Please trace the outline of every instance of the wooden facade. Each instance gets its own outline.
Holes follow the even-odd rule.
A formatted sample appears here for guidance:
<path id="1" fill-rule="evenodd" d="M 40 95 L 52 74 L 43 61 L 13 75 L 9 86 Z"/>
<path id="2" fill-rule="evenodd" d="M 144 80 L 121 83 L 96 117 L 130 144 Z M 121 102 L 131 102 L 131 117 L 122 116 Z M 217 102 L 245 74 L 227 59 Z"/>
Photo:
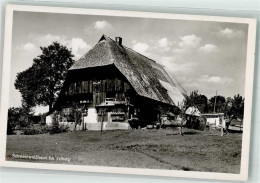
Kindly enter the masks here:
<path id="1" fill-rule="evenodd" d="M 55 105 L 55 108 L 58 112 L 60 117 L 58 121 L 65 122 L 74 122 L 75 118 L 73 114 L 73 110 L 77 110 L 79 108 L 83 109 L 82 112 L 91 108 L 96 110 L 96 123 L 104 122 L 110 125 L 121 123 L 125 123 L 128 124 L 128 120 L 132 118 L 136 118 L 153 122 L 158 121 L 158 112 L 157 108 L 159 104 L 168 106 L 168 105 L 137 95 L 134 89 L 119 71 L 113 66 L 102 66 L 104 67 L 90 68 L 75 72 L 71 72 L 69 78 L 65 83 L 59 98 Z M 88 123 L 87 116 L 84 122 Z"/>

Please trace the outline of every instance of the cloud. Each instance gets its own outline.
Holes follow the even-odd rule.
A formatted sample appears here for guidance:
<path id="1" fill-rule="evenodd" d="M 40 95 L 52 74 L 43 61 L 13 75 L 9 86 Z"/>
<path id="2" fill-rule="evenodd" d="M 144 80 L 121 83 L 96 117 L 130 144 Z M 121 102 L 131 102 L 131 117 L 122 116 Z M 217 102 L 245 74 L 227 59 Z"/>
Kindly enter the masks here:
<path id="1" fill-rule="evenodd" d="M 139 42 L 136 42 L 132 47 L 132 49 L 140 53 L 145 55 L 149 55 L 147 52 L 150 47 L 148 44 Z"/>
<path id="2" fill-rule="evenodd" d="M 201 83 L 205 83 L 220 84 L 227 84 L 233 81 L 233 79 L 227 77 L 213 76 L 206 75 L 202 75 L 200 76 L 196 79 L 197 81 L 197 82 Z"/>
<path id="3" fill-rule="evenodd" d="M 182 48 L 195 48 L 199 46 L 201 41 L 201 38 L 196 36 L 197 35 L 191 34 L 193 35 L 189 35 L 181 37 L 180 36 L 181 41 L 179 43 L 179 47 Z"/>
<path id="4" fill-rule="evenodd" d="M 204 53 L 211 53 L 216 52 L 218 51 L 218 47 L 216 45 L 212 44 L 206 44 L 203 46 L 201 46 L 201 44 L 202 38 L 197 36 L 193 34 L 192 35 L 188 35 L 180 37 L 180 39 L 178 43 L 178 47 L 174 49 L 173 50 L 174 53 L 181 54 L 185 54 L 190 53 L 196 51 L 198 51 Z"/>
<path id="5" fill-rule="evenodd" d="M 175 59 L 176 58 L 172 57 L 168 56 L 170 57 L 164 56 L 160 57 L 157 57 L 156 61 L 160 64 L 170 69 L 174 67 L 175 65 L 176 67 Z"/>
<path id="6" fill-rule="evenodd" d="M 159 48 L 161 48 L 165 51 L 169 51 L 170 50 L 170 46 L 172 45 L 170 41 L 166 38 L 162 38 L 158 40 L 158 44 Z"/>
<path id="7" fill-rule="evenodd" d="M 87 43 L 80 38 L 72 38 L 69 42 L 68 44 L 71 48 L 72 50 L 72 52 L 77 60 L 78 59 L 81 57 L 88 51 L 92 48 L 92 46 L 87 44 Z"/>
<path id="8" fill-rule="evenodd" d="M 73 56 L 74 54 L 74 59 L 76 60 L 83 56 L 84 54 L 92 48 L 92 46 L 88 44 L 82 39 L 77 37 L 69 38 L 68 38 L 64 36 L 60 36 L 51 34 L 48 34 L 44 35 L 33 35 L 32 39 L 31 37 L 33 43 L 28 43 L 19 47 L 21 50 L 21 47 L 24 51 L 26 49 L 28 50 L 34 48 L 36 49 L 34 50 L 39 50 L 39 53 L 36 54 L 41 54 L 39 47 L 44 47 L 51 45 L 54 42 L 56 41 L 70 49 L 71 49 Z"/>
<path id="9" fill-rule="evenodd" d="M 137 40 L 133 40 L 132 42 L 133 44 L 137 43 Z"/>
<path id="10" fill-rule="evenodd" d="M 158 40 L 150 40 L 149 44 L 142 42 L 138 42 L 135 40 L 132 41 L 133 44 L 132 49 L 139 53 L 140 53 L 154 60 L 168 69 L 171 73 L 181 75 L 187 74 L 185 73 L 192 71 L 194 63 L 188 63 L 183 60 L 182 56 L 170 56 L 172 55 L 171 53 L 166 56 L 166 54 L 162 53 L 161 52 L 160 48 L 165 50 L 166 52 L 166 49 L 171 49 L 170 45 L 171 45 L 170 41 L 166 38 L 162 38 Z"/>
<path id="11" fill-rule="evenodd" d="M 183 81 L 183 86 L 187 89 L 191 91 L 195 90 L 199 90 L 203 92 L 208 95 L 214 91 L 216 90 L 220 90 L 224 91 L 227 87 L 227 85 L 231 85 L 234 80 L 233 79 L 228 77 L 224 77 L 213 75 L 200 75 L 196 77 L 185 77 L 181 78 Z"/>
<path id="12" fill-rule="evenodd" d="M 70 39 L 67 38 L 63 36 L 59 36 L 50 34 L 48 34 L 44 36 L 41 36 L 39 43 L 39 45 L 43 46 L 47 46 L 51 44 L 52 42 L 57 41 L 63 45 L 71 49 L 72 50 L 72 54 L 76 57 L 73 57 L 77 60 L 81 57 L 88 51 L 90 50 L 92 46 L 87 44 L 84 40 L 80 38 L 74 37 Z"/>
<path id="13" fill-rule="evenodd" d="M 47 46 L 51 44 L 56 41 L 69 48 L 72 50 L 72 54 L 76 57 L 73 57 L 77 60 L 81 57 L 88 51 L 90 50 L 92 46 L 87 44 L 84 40 L 80 38 L 74 37 L 70 39 L 66 38 L 65 36 L 61 36 L 49 34 L 43 36 L 39 36 L 38 43 L 41 46 Z"/>
<path id="14" fill-rule="evenodd" d="M 18 49 L 26 51 L 33 51 L 37 49 L 35 45 L 36 44 L 34 44 L 30 42 L 27 43 L 19 46 L 18 45 Z"/>
<path id="15" fill-rule="evenodd" d="M 218 47 L 216 45 L 212 44 L 207 44 L 205 45 L 200 47 L 199 50 L 200 52 L 207 53 L 213 53 L 218 52 Z"/>
<path id="16" fill-rule="evenodd" d="M 104 20 L 100 21 L 96 21 L 93 25 L 93 29 L 98 31 L 102 31 L 100 32 L 105 31 L 109 31 L 114 30 L 113 26 L 108 22 Z"/>
<path id="17" fill-rule="evenodd" d="M 222 77 L 216 76 L 203 75 L 199 77 L 197 81 L 199 82 L 214 83 L 220 83 L 222 79 L 220 78 Z"/>
<path id="18" fill-rule="evenodd" d="M 85 42 L 80 38 L 72 38 L 71 45 L 72 43 L 72 50 L 76 52 L 81 49 L 85 49 L 87 46 L 86 42 Z"/>
<path id="19" fill-rule="evenodd" d="M 41 46 L 47 46 L 51 44 L 56 41 L 59 42 L 61 42 L 62 38 L 60 36 L 49 34 L 43 36 L 42 35 L 40 36 L 38 36 L 37 40 L 35 40 L 39 42 Z"/>
<path id="20" fill-rule="evenodd" d="M 239 38 L 243 36 L 244 34 L 244 32 L 242 31 L 229 28 L 224 28 L 226 29 L 221 29 L 218 33 L 220 36 L 225 37 L 229 39 L 235 38 Z"/>
<path id="21" fill-rule="evenodd" d="M 188 72 L 192 71 L 194 64 L 195 63 L 190 63 L 184 62 L 177 60 L 180 59 L 175 57 L 169 56 L 164 56 L 160 57 L 157 57 L 156 60 L 158 63 L 162 65 L 173 74 L 176 75 L 187 75 Z"/>
<path id="22" fill-rule="evenodd" d="M 196 36 L 197 35 L 191 34 L 193 35 L 189 35 L 180 37 L 180 40 L 178 44 L 179 47 L 173 50 L 176 53 L 187 53 L 192 51 L 196 49 L 200 46 L 201 40 L 201 38 Z"/>

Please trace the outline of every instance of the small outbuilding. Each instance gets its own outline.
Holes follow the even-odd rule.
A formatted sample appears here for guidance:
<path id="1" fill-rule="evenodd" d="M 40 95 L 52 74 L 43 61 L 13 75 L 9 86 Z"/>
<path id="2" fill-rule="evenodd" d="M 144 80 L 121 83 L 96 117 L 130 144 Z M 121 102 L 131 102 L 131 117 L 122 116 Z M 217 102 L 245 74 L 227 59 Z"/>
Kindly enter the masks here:
<path id="1" fill-rule="evenodd" d="M 207 121 L 207 124 L 212 128 L 226 128 L 226 123 L 224 117 L 224 113 L 208 113 L 206 114 L 200 114 L 205 117 L 206 117 Z"/>

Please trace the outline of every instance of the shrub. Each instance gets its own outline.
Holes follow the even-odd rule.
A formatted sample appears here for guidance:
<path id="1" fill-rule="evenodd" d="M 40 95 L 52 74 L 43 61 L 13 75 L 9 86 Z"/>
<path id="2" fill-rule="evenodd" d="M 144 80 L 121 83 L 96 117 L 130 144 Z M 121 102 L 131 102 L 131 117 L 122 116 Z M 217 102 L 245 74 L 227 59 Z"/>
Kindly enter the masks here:
<path id="1" fill-rule="evenodd" d="M 23 134 L 26 135 L 32 135 L 41 134 L 41 131 L 36 129 L 30 128 L 25 128 L 27 129 L 23 130 Z"/>
<path id="2" fill-rule="evenodd" d="M 31 125 L 27 127 L 22 130 L 24 135 L 34 135 L 48 133 L 49 131 L 48 127 L 43 126 L 45 127 L 43 127 L 39 125 L 33 125 L 35 124 Z"/>
<path id="3" fill-rule="evenodd" d="M 40 128 L 35 128 L 34 126 L 30 126 L 22 130 L 24 135 L 31 135 L 44 134 L 49 133 L 51 132 L 51 128 L 46 126 L 42 127 L 44 126 L 40 126 Z"/>
<path id="4" fill-rule="evenodd" d="M 14 134 L 14 130 L 16 126 L 17 125 L 13 123 L 8 120 L 7 132 L 7 136 L 8 135 Z"/>
<path id="5" fill-rule="evenodd" d="M 55 113 L 54 113 L 52 126 L 50 127 L 39 125 L 32 125 L 26 126 L 28 127 L 24 129 L 23 132 L 24 135 L 33 135 L 49 133 L 52 134 L 56 134 L 66 132 L 68 131 L 69 127 L 64 125 L 59 125 L 57 117 Z"/>
<path id="6" fill-rule="evenodd" d="M 7 129 L 7 133 L 8 135 L 13 134 L 13 130 L 14 131 L 16 126 L 18 125 L 20 118 L 20 108 L 16 108 L 12 107 L 13 108 L 9 108 L 8 111 L 8 116 Z"/>
<path id="7" fill-rule="evenodd" d="M 31 124 L 25 120 L 21 120 L 19 124 L 21 128 L 22 127 L 27 127 Z"/>
<path id="8" fill-rule="evenodd" d="M 45 126 L 41 128 L 41 134 L 45 134 L 50 132 L 50 128 L 46 126 Z"/>
<path id="9" fill-rule="evenodd" d="M 41 126 L 45 126 L 46 124 L 46 117 L 47 113 L 45 113 L 41 115 L 41 119 L 40 124 Z"/>
<path id="10" fill-rule="evenodd" d="M 67 132 L 69 128 L 68 127 L 63 125 L 59 125 L 59 123 L 57 117 L 56 112 L 54 112 L 52 125 L 49 130 L 49 133 L 52 134 L 56 134 L 60 133 Z"/>
<path id="11" fill-rule="evenodd" d="M 56 134 L 66 132 L 68 132 L 68 127 L 62 126 L 58 126 L 54 125 L 56 126 L 52 126 L 49 131 L 50 134 Z"/>

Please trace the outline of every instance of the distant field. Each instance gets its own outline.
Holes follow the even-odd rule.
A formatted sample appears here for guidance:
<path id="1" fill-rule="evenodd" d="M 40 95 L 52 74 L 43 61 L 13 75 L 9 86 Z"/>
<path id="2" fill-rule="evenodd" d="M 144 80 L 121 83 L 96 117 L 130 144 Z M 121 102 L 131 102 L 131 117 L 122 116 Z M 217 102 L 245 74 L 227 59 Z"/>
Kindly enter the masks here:
<path id="1" fill-rule="evenodd" d="M 28 136 L 22 135 L 10 135 L 7 139 L 7 160 L 14 161 L 28 161 L 50 163 L 64 163 L 82 165 L 90 165 L 118 167 L 148 168 L 155 169 L 167 169 L 191 171 L 219 172 L 228 173 L 240 173 L 240 168 L 241 152 L 242 134 L 237 133 L 233 134 L 230 133 L 220 138 L 218 131 L 204 132 L 192 130 L 186 130 L 184 136 L 178 135 L 179 130 L 167 129 L 160 129 L 158 130 L 127 130 L 105 131 L 101 136 L 99 131 L 72 132 L 54 135 L 45 134 Z M 25 155 L 46 157 L 50 156 L 56 158 L 53 160 L 32 160 L 15 158 L 13 155 Z M 66 157 L 70 159 L 70 162 L 66 161 Z"/>

